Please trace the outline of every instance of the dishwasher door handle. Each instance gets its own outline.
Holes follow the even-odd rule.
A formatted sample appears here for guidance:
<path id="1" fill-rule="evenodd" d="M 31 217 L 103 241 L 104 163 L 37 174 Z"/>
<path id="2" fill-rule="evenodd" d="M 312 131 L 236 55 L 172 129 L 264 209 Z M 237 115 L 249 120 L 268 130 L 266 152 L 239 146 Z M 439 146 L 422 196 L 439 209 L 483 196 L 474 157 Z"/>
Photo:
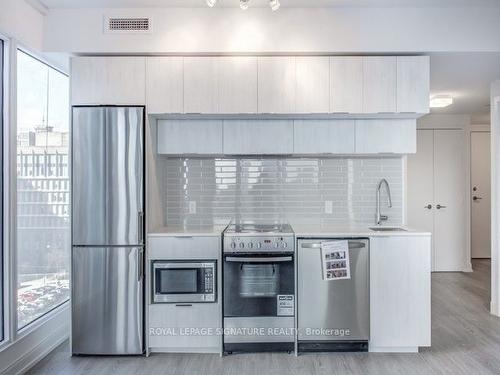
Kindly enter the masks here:
<path id="1" fill-rule="evenodd" d="M 287 256 L 289 257 L 254 257 L 256 258 L 248 257 L 226 257 L 225 260 L 229 262 L 238 262 L 259 263 L 266 263 L 287 262 L 292 261 L 292 256 Z"/>
<path id="2" fill-rule="evenodd" d="M 366 247 L 366 245 L 364 242 L 356 241 L 349 241 L 348 244 L 349 249 L 358 249 Z M 302 245 L 301 243 L 301 248 L 306 248 L 310 249 L 313 248 L 313 249 L 317 248 L 321 248 L 321 243 L 303 243 Z"/>

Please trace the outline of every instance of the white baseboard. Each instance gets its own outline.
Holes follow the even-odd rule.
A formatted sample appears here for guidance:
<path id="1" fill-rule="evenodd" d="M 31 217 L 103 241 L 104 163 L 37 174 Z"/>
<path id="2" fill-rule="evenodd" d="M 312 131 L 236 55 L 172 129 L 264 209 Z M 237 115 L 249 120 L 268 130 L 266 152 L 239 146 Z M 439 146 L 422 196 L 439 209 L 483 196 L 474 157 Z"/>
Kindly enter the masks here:
<path id="1" fill-rule="evenodd" d="M 380 353 L 418 353 L 420 347 L 378 347 L 369 346 L 369 352 Z"/>

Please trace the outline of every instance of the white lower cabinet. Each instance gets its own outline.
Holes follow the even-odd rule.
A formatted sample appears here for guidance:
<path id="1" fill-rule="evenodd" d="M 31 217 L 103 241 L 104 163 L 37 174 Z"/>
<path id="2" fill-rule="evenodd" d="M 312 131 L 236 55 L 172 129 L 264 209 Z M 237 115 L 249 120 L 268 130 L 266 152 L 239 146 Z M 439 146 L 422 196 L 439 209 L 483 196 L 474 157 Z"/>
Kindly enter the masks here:
<path id="1" fill-rule="evenodd" d="M 293 141 L 294 137 L 293 132 L 293 120 L 226 120 L 223 126 L 223 150 L 224 154 L 237 155 L 250 155 L 254 154 L 261 155 L 293 154 L 294 150 L 294 146 Z"/>
<path id="2" fill-rule="evenodd" d="M 220 353 L 221 347 L 221 312 L 219 303 L 195 303 L 191 304 L 153 304 L 149 305 L 149 346 L 152 352 L 189 352 Z"/>
<path id="3" fill-rule="evenodd" d="M 370 241 L 370 324 L 371 328 L 370 341 L 370 351 L 391 352 L 408 352 L 417 351 L 418 347 L 431 346 L 431 235 L 406 236 L 371 237 Z"/>
<path id="4" fill-rule="evenodd" d="M 188 154 L 200 154 L 207 155 L 214 154 L 219 155 L 223 153 L 222 144 L 222 120 L 159 120 L 157 125 L 158 127 L 157 148 L 159 154 L 171 155 Z"/>

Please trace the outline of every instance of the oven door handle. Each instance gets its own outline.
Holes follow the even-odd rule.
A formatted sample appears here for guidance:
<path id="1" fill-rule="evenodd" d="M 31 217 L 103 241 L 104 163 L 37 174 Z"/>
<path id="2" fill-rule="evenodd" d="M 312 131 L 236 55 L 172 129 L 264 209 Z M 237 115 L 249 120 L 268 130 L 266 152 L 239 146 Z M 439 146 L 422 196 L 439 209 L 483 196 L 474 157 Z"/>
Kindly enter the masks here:
<path id="1" fill-rule="evenodd" d="M 229 256 L 224 259 L 229 262 L 238 262 L 259 263 L 266 263 L 287 262 L 292 261 L 292 257 L 291 256 L 281 257 L 231 257 Z"/>

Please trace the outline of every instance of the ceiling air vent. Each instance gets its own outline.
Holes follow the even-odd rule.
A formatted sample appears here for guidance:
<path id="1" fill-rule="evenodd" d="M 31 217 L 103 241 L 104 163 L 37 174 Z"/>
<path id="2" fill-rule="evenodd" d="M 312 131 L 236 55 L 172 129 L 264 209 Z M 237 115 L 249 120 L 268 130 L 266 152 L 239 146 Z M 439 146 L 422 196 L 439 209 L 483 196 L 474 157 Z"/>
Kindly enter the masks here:
<path id="1" fill-rule="evenodd" d="M 105 32 L 110 33 L 147 33 L 151 32 L 151 19 L 148 17 L 105 17 Z"/>

